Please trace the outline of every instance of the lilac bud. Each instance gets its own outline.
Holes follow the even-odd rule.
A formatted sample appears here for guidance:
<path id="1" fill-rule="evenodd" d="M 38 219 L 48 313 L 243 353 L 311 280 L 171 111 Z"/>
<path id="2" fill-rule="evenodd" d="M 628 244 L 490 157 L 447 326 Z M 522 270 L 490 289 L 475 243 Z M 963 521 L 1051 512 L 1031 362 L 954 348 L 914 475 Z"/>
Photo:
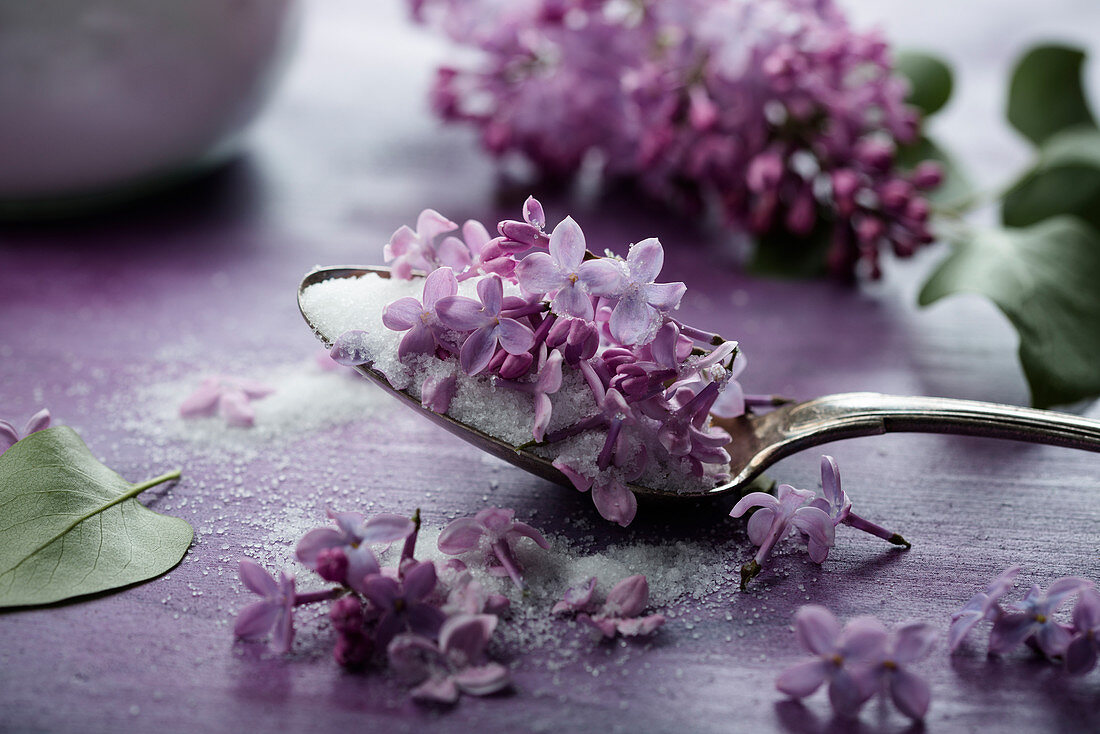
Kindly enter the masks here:
<path id="1" fill-rule="evenodd" d="M 343 584 L 347 582 L 347 573 L 349 562 L 347 556 L 341 548 L 326 548 L 319 551 L 316 560 L 316 572 L 327 581 Z"/>
<path id="2" fill-rule="evenodd" d="M 513 355 L 509 354 L 503 361 L 498 372 L 499 376 L 506 379 L 515 379 L 525 375 L 529 371 L 534 359 L 532 354 L 526 352 L 521 354 Z"/>
<path id="3" fill-rule="evenodd" d="M 746 175 L 746 179 L 749 189 L 756 193 L 773 192 L 778 185 L 783 173 L 783 160 L 777 153 L 768 151 L 755 157 L 750 164 Z"/>
<path id="4" fill-rule="evenodd" d="M 794 234 L 801 236 L 807 236 L 812 230 L 816 220 L 816 208 L 811 189 L 807 186 L 800 192 L 787 212 L 786 223 L 787 228 Z"/>
<path id="5" fill-rule="evenodd" d="M 546 345 L 551 349 L 562 346 L 568 338 L 570 332 L 572 319 L 566 318 L 558 318 L 551 327 L 546 336 Z"/>
<path id="6" fill-rule="evenodd" d="M 706 130 L 714 126 L 719 116 L 718 108 L 701 85 L 694 85 L 689 93 L 689 108 L 688 112 L 689 120 L 693 128 L 697 130 Z"/>
<path id="7" fill-rule="evenodd" d="M 528 223 L 511 220 L 506 220 L 499 223 L 498 228 L 501 235 L 509 240 L 531 247 L 535 246 L 538 241 L 541 233 L 538 227 Z"/>
<path id="8" fill-rule="evenodd" d="M 914 194 L 912 185 L 901 179 L 889 179 L 881 187 L 878 192 L 881 201 L 884 208 L 890 211 L 904 211 Z"/>
<path id="9" fill-rule="evenodd" d="M 363 614 L 361 602 L 356 596 L 346 596 L 334 601 L 330 608 L 329 615 L 335 629 L 342 633 L 363 630 Z"/>
<path id="10" fill-rule="evenodd" d="M 865 137 L 856 144 L 855 155 L 856 159 L 872 170 L 883 172 L 888 171 L 892 164 L 895 150 L 893 145 L 887 141 Z"/>
<path id="11" fill-rule="evenodd" d="M 850 216 L 854 210 L 854 196 L 860 185 L 859 175 L 850 169 L 838 169 L 831 174 L 834 202 L 840 215 L 846 217 Z"/>
<path id="12" fill-rule="evenodd" d="M 880 219 L 873 217 L 867 217 L 860 220 L 856 227 L 856 233 L 860 243 L 866 247 L 875 245 L 885 232 L 885 227 Z"/>
<path id="13" fill-rule="evenodd" d="M 336 662 L 343 667 L 356 668 L 365 665 L 373 650 L 372 638 L 360 631 L 341 633 L 337 639 L 333 652 Z"/>
<path id="14" fill-rule="evenodd" d="M 942 183 L 944 176 L 943 168 L 939 163 L 930 160 L 924 161 L 917 165 L 912 174 L 911 179 L 914 186 L 922 190 L 929 190 L 937 187 Z"/>
<path id="15" fill-rule="evenodd" d="M 523 208 L 523 215 L 526 222 L 540 230 L 544 228 L 546 224 L 544 209 L 539 201 L 530 195 L 525 202 Z"/>
<path id="16" fill-rule="evenodd" d="M 928 219 L 930 215 L 930 208 L 928 202 L 924 199 L 920 197 L 914 197 L 910 199 L 906 208 L 906 217 L 919 225 L 923 225 Z"/>

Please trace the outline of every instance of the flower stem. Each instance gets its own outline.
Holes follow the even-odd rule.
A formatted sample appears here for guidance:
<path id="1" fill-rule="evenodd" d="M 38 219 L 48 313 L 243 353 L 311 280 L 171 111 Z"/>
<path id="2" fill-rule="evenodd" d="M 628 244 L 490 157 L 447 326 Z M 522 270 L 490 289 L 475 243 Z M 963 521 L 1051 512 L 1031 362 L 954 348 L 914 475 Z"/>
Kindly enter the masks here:
<path id="1" fill-rule="evenodd" d="M 294 600 L 294 605 L 296 606 L 324 601 L 335 599 L 340 597 L 347 593 L 343 588 L 333 588 L 330 589 L 300 594 L 296 594 Z"/>
<path id="2" fill-rule="evenodd" d="M 911 544 L 907 541 L 899 534 L 891 531 L 877 524 L 867 520 L 859 516 L 854 513 L 850 513 L 843 522 L 848 525 L 854 528 L 871 534 L 895 545 L 902 546 L 906 549 L 911 548 Z"/>

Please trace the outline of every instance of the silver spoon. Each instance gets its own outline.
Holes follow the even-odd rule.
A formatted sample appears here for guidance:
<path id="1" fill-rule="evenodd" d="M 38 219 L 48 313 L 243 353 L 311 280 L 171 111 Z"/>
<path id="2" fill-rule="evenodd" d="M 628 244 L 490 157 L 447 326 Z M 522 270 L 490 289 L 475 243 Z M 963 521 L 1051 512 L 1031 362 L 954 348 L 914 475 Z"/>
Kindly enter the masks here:
<path id="1" fill-rule="evenodd" d="M 895 432 L 919 432 L 1003 438 L 1100 452 L 1100 421 L 1055 412 L 968 400 L 928 397 L 908 397 L 862 392 L 823 396 L 805 402 L 784 404 L 765 414 L 749 414 L 733 419 L 712 418 L 712 422 L 729 432 L 733 440 L 725 447 L 730 454 L 729 481 L 712 488 L 680 493 L 634 485 L 630 489 L 641 494 L 689 498 L 742 492 L 760 473 L 784 457 L 818 445 L 842 439 Z M 491 436 L 468 425 L 423 407 L 418 399 L 392 386 L 383 374 L 364 365 L 354 369 L 432 421 L 480 449 L 523 469 L 561 485 L 571 486 L 569 480 L 546 459 Z M 318 269 L 306 275 L 299 287 L 299 308 L 308 325 L 327 347 L 340 335 L 321 333 L 302 303 L 302 293 L 310 286 L 332 279 L 355 278 L 371 273 L 387 279 L 391 274 L 387 268 L 350 266 Z"/>

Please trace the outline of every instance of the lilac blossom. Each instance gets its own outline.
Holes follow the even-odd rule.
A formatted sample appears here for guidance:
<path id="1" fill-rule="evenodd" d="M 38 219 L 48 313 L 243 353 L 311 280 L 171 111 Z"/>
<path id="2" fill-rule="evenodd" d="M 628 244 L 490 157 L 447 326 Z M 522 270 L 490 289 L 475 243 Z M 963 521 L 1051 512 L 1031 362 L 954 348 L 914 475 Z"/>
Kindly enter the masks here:
<path id="1" fill-rule="evenodd" d="M 451 522 L 441 533 L 437 542 L 439 550 L 448 555 L 456 555 L 479 549 L 485 549 L 487 553 L 498 565 L 489 567 L 491 572 L 509 576 L 518 588 L 523 589 L 522 567 L 515 557 L 514 544 L 522 537 L 529 538 L 546 551 L 550 545 L 539 532 L 528 524 L 515 520 L 515 510 L 499 508 L 488 508 L 480 511 L 472 517 L 459 518 Z"/>
<path id="2" fill-rule="evenodd" d="M 410 694 L 415 700 L 428 703 L 454 704 L 461 693 L 480 696 L 498 692 L 510 686 L 510 675 L 504 665 L 486 660 L 485 650 L 498 621 L 496 616 L 485 614 L 458 614 L 446 620 L 439 631 L 438 645 L 423 637 L 412 634 L 397 635 L 389 645 L 387 652 L 391 667 L 401 676 L 419 684 Z"/>
<path id="3" fill-rule="evenodd" d="M 259 565 L 243 558 L 239 563 L 239 574 L 241 580 L 249 590 L 261 596 L 262 600 L 246 607 L 239 612 L 234 628 L 234 635 L 242 639 L 256 639 L 273 630 L 272 645 L 277 652 L 285 653 L 290 650 L 294 635 L 292 610 L 294 606 L 331 599 L 339 592 L 324 591 L 301 594 L 296 594 L 294 576 L 281 571 L 278 582 Z"/>
<path id="4" fill-rule="evenodd" d="M 1072 638 L 1070 628 L 1054 619 L 1054 614 L 1063 603 L 1086 588 L 1092 588 L 1092 582 L 1074 577 L 1064 577 L 1054 581 L 1044 594 L 1037 585 L 1033 585 L 1023 600 L 1013 605 L 1014 611 L 1006 611 L 995 620 L 989 643 L 989 653 L 1002 654 L 1010 651 L 1031 638 L 1038 648 L 1049 657 L 1056 657 L 1064 654 Z"/>
<path id="5" fill-rule="evenodd" d="M 931 626 L 923 623 L 909 623 L 899 628 L 892 636 L 884 648 L 881 658 L 874 661 L 871 670 L 879 688 L 887 693 L 899 711 L 914 720 L 922 719 L 928 711 L 931 699 L 931 691 L 927 682 L 909 668 L 910 664 L 920 661 L 928 656 L 936 638 L 936 632 Z"/>
<path id="6" fill-rule="evenodd" d="M 444 612 L 425 600 L 435 591 L 437 578 L 435 566 L 431 561 L 413 564 L 404 573 L 401 581 L 379 574 L 368 576 L 363 585 L 363 593 L 380 615 L 375 635 L 375 644 L 384 649 L 398 633 L 406 631 L 434 639 L 445 619 Z"/>
<path id="7" fill-rule="evenodd" d="M 534 343 L 534 336 L 531 328 L 514 319 L 500 316 L 504 302 L 502 280 L 495 274 L 478 280 L 477 291 L 481 301 L 455 295 L 443 297 L 436 302 L 436 312 L 443 324 L 458 331 L 471 332 L 465 339 L 461 348 L 459 359 L 463 370 L 470 375 L 478 374 L 488 366 L 498 346 L 509 354 L 520 354 L 530 349 Z"/>
<path id="8" fill-rule="evenodd" d="M 0 419 L 0 454 L 2 454 L 19 440 L 31 434 L 49 428 L 51 416 L 48 409 L 42 409 L 29 418 L 21 432 L 17 431 L 12 424 Z"/>
<path id="9" fill-rule="evenodd" d="M 583 611 L 577 616 L 577 620 L 595 629 L 608 638 L 618 635 L 627 636 L 649 635 L 665 623 L 665 617 L 660 614 L 641 615 L 648 602 L 649 591 L 648 582 L 645 576 L 639 574 L 623 579 L 609 591 L 603 605 L 596 613 L 591 615 Z"/>
<path id="10" fill-rule="evenodd" d="M 438 260 L 434 244 L 435 239 L 443 233 L 457 229 L 458 225 L 432 209 L 424 209 L 418 217 L 415 231 L 404 225 L 394 233 L 384 249 L 384 257 L 387 264 L 391 266 L 394 276 L 400 279 L 410 279 L 413 269 L 432 270 Z"/>
<path id="11" fill-rule="evenodd" d="M 594 294 L 616 297 L 617 301 L 610 318 L 609 327 L 613 336 L 624 345 L 643 344 L 652 340 L 662 323 L 663 316 L 678 307 L 687 286 L 680 282 L 659 284 L 654 282 L 663 267 L 663 249 L 657 238 L 650 238 L 630 246 L 626 260 L 621 264 L 622 276 L 616 283 L 608 277 L 592 288 Z"/>
<path id="12" fill-rule="evenodd" d="M 759 508 L 749 519 L 747 526 L 748 538 L 760 548 L 754 558 L 741 568 L 741 584 L 743 589 L 751 579 L 757 575 L 778 541 L 787 536 L 794 527 L 807 536 L 809 557 L 816 563 L 823 563 L 834 542 L 834 526 L 829 516 L 821 508 L 808 505 L 815 493 L 783 484 L 778 487 L 776 496 L 761 492 L 750 493 L 739 500 L 729 514 L 733 517 L 740 517 L 753 507 Z"/>
<path id="13" fill-rule="evenodd" d="M 205 379 L 197 390 L 184 400 L 179 409 L 180 417 L 189 418 L 219 414 L 230 426 L 243 427 L 254 426 L 255 414 L 250 402 L 254 400 L 266 397 L 274 392 L 274 388 L 261 382 L 225 376 L 210 376 Z"/>
<path id="14" fill-rule="evenodd" d="M 501 614 L 507 611 L 511 605 L 510 600 L 503 595 L 488 592 L 482 584 L 476 580 L 468 570 L 463 569 L 456 573 L 450 585 L 451 589 L 442 608 L 444 612 L 451 616 L 462 613 L 469 614 Z M 461 564 L 456 558 L 451 561 Z"/>
<path id="15" fill-rule="evenodd" d="M 414 532 L 414 521 L 397 515 L 383 513 L 365 521 L 362 514 L 355 512 L 336 513 L 329 510 L 329 517 L 336 523 L 337 528 L 326 527 L 310 530 L 299 542 L 296 549 L 296 557 L 306 566 L 318 571 L 327 580 L 346 584 L 360 593 L 364 591 L 364 583 L 366 576 L 380 573 L 379 563 L 368 544 L 389 543 L 409 537 Z M 333 568 L 342 569 L 344 573 L 332 572 Z"/>
<path id="16" fill-rule="evenodd" d="M 433 271 L 425 278 L 421 301 L 411 297 L 404 297 L 387 305 L 383 311 L 382 322 L 388 329 L 407 332 L 399 344 L 398 358 L 404 360 L 407 356 L 415 354 L 432 354 L 438 346 L 442 346 L 442 325 L 434 309 L 441 298 L 457 295 L 458 283 L 451 268 L 445 267 Z"/>
<path id="17" fill-rule="evenodd" d="M 582 612 L 592 611 L 593 598 L 597 582 L 596 577 L 589 577 L 582 585 L 575 587 L 569 587 L 564 594 L 562 600 L 556 603 L 551 610 L 551 614 Z"/>
<path id="18" fill-rule="evenodd" d="M 795 615 L 795 633 L 800 646 L 814 656 L 810 659 L 796 664 L 783 671 L 776 680 L 776 687 L 786 695 L 799 699 L 809 696 L 827 682 L 830 702 L 835 711 L 843 715 L 854 715 L 875 692 L 875 676 L 870 666 L 873 662 L 882 660 L 887 644 L 888 632 L 876 618 L 866 616 L 853 619 L 842 628 L 836 617 L 826 608 L 816 605 L 805 605 Z"/>
<path id="19" fill-rule="evenodd" d="M 630 4 L 601 0 L 563 4 L 558 0 L 535 0 L 503 4 L 495 0 L 410 0 L 416 17 L 439 28 L 456 42 L 480 50 L 474 61 L 440 68 L 430 101 L 444 120 L 475 126 L 486 149 L 497 156 L 519 152 L 548 177 L 565 179 L 599 159 L 605 178 L 634 177 L 644 191 L 694 214 L 713 202 L 732 229 L 761 235 L 760 248 L 771 247 L 771 240 L 828 241 L 827 266 L 839 277 L 852 278 L 859 268 L 877 278 L 880 253 L 887 249 L 904 258 L 931 240 L 925 192 L 941 183 L 939 164 L 924 162 L 907 173 L 900 164 L 898 151 L 920 139 L 919 112 L 905 104 L 907 83 L 895 74 L 889 48 L 878 34 L 855 31 L 833 0 L 691 0 Z"/>
<path id="20" fill-rule="evenodd" d="M 835 526 L 844 524 L 888 541 L 893 544 L 910 548 L 911 544 L 899 534 L 891 531 L 856 514 L 851 511 L 851 502 L 842 488 L 839 470 L 834 458 L 824 454 L 821 459 L 821 472 L 823 496 L 813 500 L 809 505 L 821 509 L 827 513 Z"/>
<path id="21" fill-rule="evenodd" d="M 1065 661 L 1067 672 L 1074 675 L 1082 675 L 1095 668 L 1100 652 L 1100 593 L 1090 586 L 1081 591 L 1072 614 L 1073 635 L 1065 650 Z"/>
<path id="22" fill-rule="evenodd" d="M 1003 613 L 998 602 L 1011 587 L 1020 570 L 1020 566 L 1012 566 L 991 581 L 985 590 L 974 595 L 962 608 L 952 615 L 948 636 L 949 650 L 954 652 L 974 627 L 981 622 L 987 620 L 994 621 Z"/>
<path id="23" fill-rule="evenodd" d="M 552 295 L 551 309 L 554 313 L 589 321 L 593 320 L 594 312 L 591 293 L 609 293 L 618 287 L 621 277 L 619 269 L 608 260 L 600 259 L 583 262 L 586 248 L 583 232 L 570 216 L 555 227 L 549 240 L 549 253 L 535 252 L 520 260 L 515 271 L 520 285 L 526 292 Z"/>

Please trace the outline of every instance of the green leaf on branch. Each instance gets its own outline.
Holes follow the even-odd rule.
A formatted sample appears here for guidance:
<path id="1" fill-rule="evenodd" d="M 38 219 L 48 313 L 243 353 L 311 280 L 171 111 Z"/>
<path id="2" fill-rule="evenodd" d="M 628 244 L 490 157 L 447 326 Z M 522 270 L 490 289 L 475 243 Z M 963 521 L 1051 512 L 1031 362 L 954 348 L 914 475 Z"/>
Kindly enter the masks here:
<path id="1" fill-rule="evenodd" d="M 178 564 L 190 545 L 194 532 L 185 521 L 153 512 L 138 502 L 136 496 L 151 487 L 179 476 L 177 471 L 140 484 L 131 484 L 95 459 L 77 433 L 66 427 L 54 427 L 29 435 L 0 455 L 0 607 L 45 604 L 125 586 L 158 576 Z"/>
<path id="2" fill-rule="evenodd" d="M 1100 394 L 1100 232 L 1074 217 L 1056 217 L 1025 229 L 1007 229 L 978 232 L 973 239 L 957 244 L 954 252 L 943 262 L 922 289 L 919 302 L 924 306 L 955 293 L 973 293 L 989 297 L 1003 312 L 1020 335 L 1019 357 L 1031 390 L 1033 404 L 1042 407 L 1067 403 Z"/>
<path id="3" fill-rule="evenodd" d="M 922 161 L 931 160 L 938 162 L 942 167 L 944 175 L 943 182 L 935 189 L 926 193 L 925 197 L 939 209 L 952 209 L 963 205 L 969 201 L 975 192 L 974 186 L 952 158 L 928 137 L 921 137 L 917 142 L 898 149 L 896 160 L 898 166 L 904 171 L 911 170 Z"/>
<path id="4" fill-rule="evenodd" d="M 1010 84 L 1007 113 L 1008 120 L 1018 131 L 1039 146 L 1053 135 L 1068 128 L 1085 125 L 1095 127 L 1096 123 L 1090 111 L 1082 87 L 1082 70 L 1085 54 L 1080 49 L 1055 45 L 1043 45 L 1031 49 L 1019 60 L 1014 70 Z"/>
<path id="5" fill-rule="evenodd" d="M 924 116 L 932 115 L 943 107 L 950 98 L 953 87 L 952 71 L 946 62 L 929 54 L 913 51 L 903 51 L 898 54 L 895 61 L 895 69 L 909 81 L 910 89 L 906 101 L 920 109 Z"/>
<path id="6" fill-rule="evenodd" d="M 1041 147 L 1038 164 L 1011 188 L 1002 201 L 1002 220 L 1006 225 L 1017 227 L 1032 225 L 1047 218 L 1061 214 L 1073 214 L 1100 228 L 1100 130 L 1089 127 L 1078 127 L 1062 131 L 1050 137 Z"/>

